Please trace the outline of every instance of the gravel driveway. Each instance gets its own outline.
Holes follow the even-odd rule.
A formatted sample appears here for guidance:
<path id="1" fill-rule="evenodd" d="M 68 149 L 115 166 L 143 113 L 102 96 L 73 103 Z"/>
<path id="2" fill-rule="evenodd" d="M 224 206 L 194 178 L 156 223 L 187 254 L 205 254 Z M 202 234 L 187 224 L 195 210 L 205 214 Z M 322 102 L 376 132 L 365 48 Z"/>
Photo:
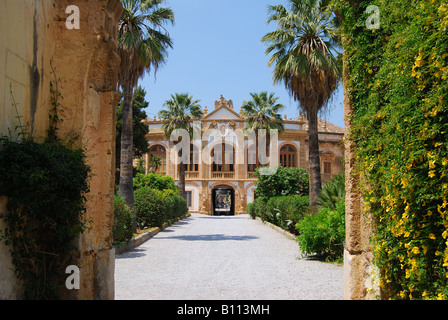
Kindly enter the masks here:
<path id="1" fill-rule="evenodd" d="M 142 300 L 299 300 L 343 300 L 343 267 L 335 265 L 301 258 L 297 243 L 262 223 L 251 219 L 247 215 L 231 217 L 213 217 L 195 214 L 190 217 L 172 225 L 147 242 L 131 251 L 116 256 L 115 275 L 115 296 L 117 300 L 137 299 Z"/>

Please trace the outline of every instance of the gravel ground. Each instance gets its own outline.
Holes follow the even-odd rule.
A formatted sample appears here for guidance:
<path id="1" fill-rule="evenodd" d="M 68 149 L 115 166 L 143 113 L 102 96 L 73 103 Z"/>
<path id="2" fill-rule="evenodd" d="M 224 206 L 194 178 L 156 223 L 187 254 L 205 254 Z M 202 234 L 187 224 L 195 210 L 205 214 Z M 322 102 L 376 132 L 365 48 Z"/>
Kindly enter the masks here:
<path id="1" fill-rule="evenodd" d="M 343 300 L 343 268 L 337 265 L 301 258 L 297 243 L 260 222 L 249 219 L 247 215 L 232 217 L 213 217 L 196 214 L 172 225 L 147 242 L 131 251 L 116 256 L 115 275 L 115 296 L 117 300 L 281 300 Z"/>

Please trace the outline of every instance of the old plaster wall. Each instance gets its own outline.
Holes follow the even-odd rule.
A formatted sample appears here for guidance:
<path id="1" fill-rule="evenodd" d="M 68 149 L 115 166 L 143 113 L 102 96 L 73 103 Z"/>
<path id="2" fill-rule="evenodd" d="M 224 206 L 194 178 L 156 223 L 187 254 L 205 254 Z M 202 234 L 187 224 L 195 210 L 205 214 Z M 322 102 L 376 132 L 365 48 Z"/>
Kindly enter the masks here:
<path id="1" fill-rule="evenodd" d="M 52 59 L 62 96 L 63 121 L 60 125 L 60 136 L 77 136 L 87 150 L 89 163 L 92 168 L 91 191 L 88 195 L 87 219 L 91 220 L 91 227 L 79 240 L 79 254 L 77 264 L 81 266 L 81 289 L 68 292 L 61 292 L 62 297 L 76 299 L 114 299 L 114 250 L 112 244 L 115 142 L 115 107 L 118 100 L 117 87 L 119 57 L 117 53 L 116 30 L 122 11 L 120 0 L 0 0 L 0 24 L 5 36 L 0 37 L 0 133 L 5 134 L 17 124 L 16 112 L 11 102 L 13 96 L 23 123 L 29 123 L 31 131 L 37 139 L 44 137 L 48 122 L 50 81 L 54 79 L 49 65 Z M 20 287 L 11 271 L 9 250 L 0 243 L 0 299 L 20 299 Z M 76 5 L 80 10 L 80 29 L 69 29 L 65 26 L 68 15 L 65 10 L 70 5 Z M 6 198 L 0 201 L 0 213 L 6 211 Z"/>

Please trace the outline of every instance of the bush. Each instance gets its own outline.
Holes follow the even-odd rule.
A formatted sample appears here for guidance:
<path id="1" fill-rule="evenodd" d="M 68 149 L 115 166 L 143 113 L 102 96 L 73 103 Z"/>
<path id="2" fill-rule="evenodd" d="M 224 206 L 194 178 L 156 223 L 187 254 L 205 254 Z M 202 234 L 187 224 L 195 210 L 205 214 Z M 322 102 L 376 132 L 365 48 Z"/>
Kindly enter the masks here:
<path id="1" fill-rule="evenodd" d="M 335 211 L 336 205 L 340 200 L 345 200 L 345 174 L 343 173 L 335 176 L 332 180 L 327 182 L 320 192 L 317 198 L 317 203 L 323 207 L 329 208 Z"/>
<path id="2" fill-rule="evenodd" d="M 0 217 L 5 223 L 6 229 L 0 233 L 0 239 L 10 246 L 12 259 L 17 277 L 24 283 L 24 299 L 54 299 L 57 295 L 57 286 L 65 276 L 64 270 L 66 266 L 71 264 L 73 256 L 76 252 L 75 241 L 84 231 L 86 227 L 86 222 L 83 218 L 86 208 L 86 195 L 89 191 L 89 180 L 91 169 L 86 163 L 86 157 L 84 148 L 72 150 L 61 144 L 53 142 L 37 143 L 30 138 L 18 143 L 4 137 L 0 137 L 0 195 L 8 198 L 7 208 L 10 214 Z"/>
<path id="3" fill-rule="evenodd" d="M 133 235 L 133 224 L 132 213 L 130 209 L 124 202 L 123 198 L 115 195 L 114 198 L 114 222 L 113 233 L 114 241 L 127 241 L 131 239 Z"/>
<path id="4" fill-rule="evenodd" d="M 165 190 L 162 194 L 162 198 L 164 199 L 167 209 L 167 218 L 169 219 L 173 219 L 181 217 L 187 213 L 188 212 L 188 208 L 186 200 L 177 194 L 170 190 Z"/>
<path id="5" fill-rule="evenodd" d="M 253 220 L 254 219 L 256 218 L 255 209 L 254 203 L 249 203 L 247 206 L 247 212 Z"/>
<path id="6" fill-rule="evenodd" d="M 178 189 L 175 183 L 173 178 L 169 176 L 158 174 L 148 173 L 150 174 L 145 175 L 138 173 L 133 181 L 134 190 L 144 187 L 148 187 L 152 189 L 160 190 L 161 191 L 166 190 L 170 190 L 174 191 L 174 193 L 178 194 Z"/>
<path id="7" fill-rule="evenodd" d="M 322 208 L 316 216 L 308 215 L 296 225 L 300 235 L 296 238 L 303 254 L 307 255 L 314 254 L 324 257 L 330 260 L 334 260 L 343 256 L 343 243 L 345 240 L 345 201 L 339 201 L 336 206 L 336 210 L 332 210 L 329 208 Z"/>
<path id="8" fill-rule="evenodd" d="M 167 206 L 164 199 L 161 191 L 155 190 L 148 187 L 142 187 L 138 189 L 134 192 L 135 201 L 134 206 L 137 223 L 140 228 L 153 227 L 161 227 L 163 223 L 167 221 Z"/>
<path id="9" fill-rule="evenodd" d="M 255 196 L 262 198 L 266 201 L 270 198 L 275 196 L 298 195 L 309 195 L 309 174 L 304 168 L 285 168 L 279 165 L 277 172 L 272 175 L 261 175 L 259 172 L 260 168 L 257 169 L 254 175 L 259 178 L 256 184 Z"/>
<path id="10" fill-rule="evenodd" d="M 297 233 L 295 226 L 305 215 L 307 209 L 309 205 L 309 196 L 293 195 L 295 196 L 279 196 L 270 198 L 266 205 L 267 216 L 269 217 L 269 222 L 270 222 L 292 233 Z"/>

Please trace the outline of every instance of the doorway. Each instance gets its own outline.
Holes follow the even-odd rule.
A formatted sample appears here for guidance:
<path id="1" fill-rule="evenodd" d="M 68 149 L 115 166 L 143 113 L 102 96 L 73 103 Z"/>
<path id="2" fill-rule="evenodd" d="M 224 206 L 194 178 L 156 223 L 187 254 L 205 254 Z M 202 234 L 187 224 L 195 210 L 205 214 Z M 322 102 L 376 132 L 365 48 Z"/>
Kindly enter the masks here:
<path id="1" fill-rule="evenodd" d="M 235 193 L 232 187 L 225 186 L 221 186 L 213 189 L 212 192 L 212 216 L 219 216 L 224 215 L 228 216 L 231 215 L 235 215 Z"/>

